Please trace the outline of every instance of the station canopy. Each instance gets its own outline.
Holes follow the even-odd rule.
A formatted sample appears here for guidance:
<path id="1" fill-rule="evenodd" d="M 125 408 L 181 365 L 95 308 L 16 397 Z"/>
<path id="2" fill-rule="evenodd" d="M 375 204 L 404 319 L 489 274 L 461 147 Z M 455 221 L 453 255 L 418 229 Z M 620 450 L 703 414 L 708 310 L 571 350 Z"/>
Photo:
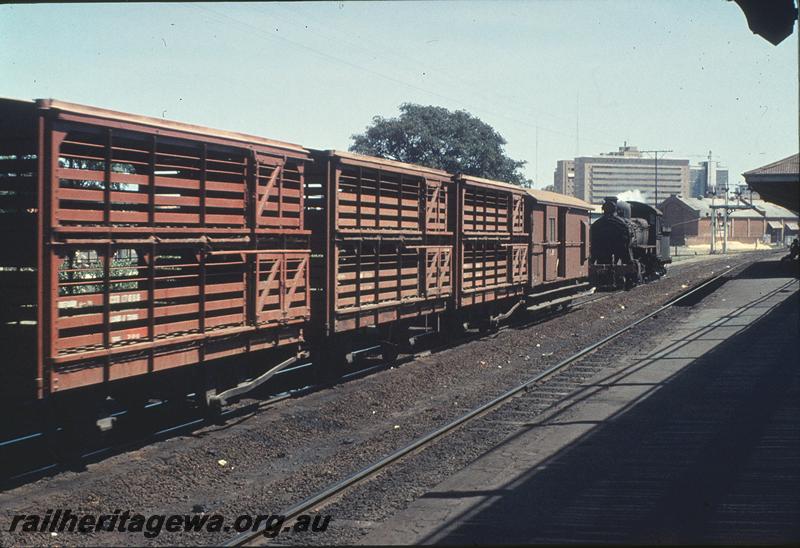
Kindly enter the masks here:
<path id="1" fill-rule="evenodd" d="M 758 193 L 765 200 L 781 206 L 797 214 L 800 209 L 800 154 L 795 154 L 772 163 L 746 172 L 743 175 L 749 188 Z"/>

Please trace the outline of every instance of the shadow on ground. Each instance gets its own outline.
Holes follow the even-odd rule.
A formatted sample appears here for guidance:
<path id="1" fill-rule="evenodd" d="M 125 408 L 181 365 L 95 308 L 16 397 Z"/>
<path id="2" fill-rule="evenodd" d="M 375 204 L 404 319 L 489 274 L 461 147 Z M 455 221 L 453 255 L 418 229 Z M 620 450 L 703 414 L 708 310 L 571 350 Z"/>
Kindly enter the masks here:
<path id="1" fill-rule="evenodd" d="M 766 279 L 788 277 L 792 276 L 797 277 L 800 275 L 800 262 L 796 261 L 762 261 L 753 263 L 741 272 L 737 277 L 748 279 Z"/>
<path id="2" fill-rule="evenodd" d="M 800 540 L 800 399 L 800 370 L 797 366 L 798 297 L 796 284 L 790 288 L 795 293 L 737 336 L 713 349 L 652 391 L 648 398 L 622 410 L 550 458 L 541 466 L 495 492 L 485 493 L 488 500 L 465 515 L 456 516 L 421 542 L 451 544 L 604 542 L 611 543 L 790 543 Z M 775 262 L 763 268 L 755 264 L 741 275 L 748 277 L 777 277 Z M 426 497 L 472 497 L 474 492 L 431 493 Z"/>

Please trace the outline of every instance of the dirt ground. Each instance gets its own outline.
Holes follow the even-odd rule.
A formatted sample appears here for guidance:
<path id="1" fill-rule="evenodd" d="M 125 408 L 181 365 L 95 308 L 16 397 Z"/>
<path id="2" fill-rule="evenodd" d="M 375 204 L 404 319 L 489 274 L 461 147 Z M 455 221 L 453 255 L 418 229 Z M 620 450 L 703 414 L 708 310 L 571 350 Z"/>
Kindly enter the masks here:
<path id="1" fill-rule="evenodd" d="M 13 514 L 44 514 L 47 509 L 69 509 L 74 513 L 112 513 L 118 510 L 145 514 L 218 514 L 232 518 L 241 514 L 274 514 L 432 430 L 639 317 L 722 268 L 751 261 L 753 254 L 739 254 L 727 257 L 713 256 L 672 266 L 663 280 L 584 305 L 547 322 L 513 328 L 414 360 L 403 365 L 270 406 L 266 410 L 107 458 L 80 472 L 64 472 L 0 493 L 0 545 L 131 545 L 220 544 L 234 533 L 163 533 L 152 539 L 136 533 L 109 532 L 85 534 L 7 533 Z"/>

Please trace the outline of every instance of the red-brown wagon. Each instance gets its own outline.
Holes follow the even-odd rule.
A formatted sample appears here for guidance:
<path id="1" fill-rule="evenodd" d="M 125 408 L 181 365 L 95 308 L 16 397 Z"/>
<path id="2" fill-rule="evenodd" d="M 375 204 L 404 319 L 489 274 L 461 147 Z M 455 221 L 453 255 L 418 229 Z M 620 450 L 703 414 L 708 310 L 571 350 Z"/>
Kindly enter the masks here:
<path id="1" fill-rule="evenodd" d="M 304 170 L 310 154 L 303 147 L 246 135 L 50 100 L 32 102 L 1 100 L 0 105 L 0 186 L 3 191 L 0 221 L 5 235 L 0 253 L 2 336 L 14 359 L 4 362 L 1 373 L 19 397 L 42 397 L 83 387 L 114 386 L 114 382 L 192 366 L 204 366 L 216 358 L 299 343 L 310 314 L 309 270 L 310 252 L 304 214 Z"/>
<path id="2" fill-rule="evenodd" d="M 454 284 L 453 269 L 454 216 L 451 194 L 453 184 L 447 172 L 414 165 L 339 151 L 314 151 L 314 163 L 309 172 L 309 207 L 309 216 L 313 233 L 315 306 L 319 338 L 334 337 L 339 343 L 367 330 L 378 341 L 396 344 L 413 322 L 427 323 L 436 315 L 450 309 Z"/>
<path id="3" fill-rule="evenodd" d="M 532 311 L 541 308 L 569 302 L 579 295 L 593 292 L 588 282 L 589 250 L 588 230 L 591 205 L 577 198 L 543 190 L 527 189 L 531 230 L 530 245 L 530 290 L 527 301 L 528 309 Z"/>
<path id="4" fill-rule="evenodd" d="M 528 262 L 530 226 L 530 220 L 526 215 L 526 193 L 523 187 L 502 182 L 459 174 L 455 179 L 457 186 L 456 206 L 457 210 L 457 282 L 456 305 L 464 319 L 475 318 L 480 322 L 506 312 L 517 301 L 525 295 L 529 284 L 529 266 Z"/>

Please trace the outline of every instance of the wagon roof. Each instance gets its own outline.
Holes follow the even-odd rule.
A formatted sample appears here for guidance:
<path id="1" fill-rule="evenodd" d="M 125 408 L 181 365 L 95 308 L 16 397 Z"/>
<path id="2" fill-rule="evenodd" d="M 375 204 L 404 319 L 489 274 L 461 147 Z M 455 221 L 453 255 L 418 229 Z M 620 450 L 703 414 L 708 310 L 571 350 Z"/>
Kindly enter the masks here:
<path id="1" fill-rule="evenodd" d="M 511 183 L 494 180 L 468 175 L 459 174 L 457 178 L 466 182 L 485 186 L 496 187 L 500 187 L 514 192 L 523 193 L 526 189 L 518 185 L 512 184 Z"/>
<path id="2" fill-rule="evenodd" d="M 527 189 L 527 193 L 531 196 L 538 202 L 559 205 L 565 205 L 571 207 L 589 211 L 595 209 L 595 206 L 578 198 L 554 192 L 537 189 Z"/>
<path id="3" fill-rule="evenodd" d="M 452 176 L 447 172 L 439 169 L 377 157 L 337 150 L 328 150 L 326 151 L 320 151 L 333 156 L 338 157 L 350 163 L 371 164 L 377 167 L 385 167 L 407 171 L 417 172 L 422 175 L 428 174 L 443 178 L 449 178 Z"/>
<path id="4" fill-rule="evenodd" d="M 194 134 L 220 138 L 235 141 L 284 149 L 307 154 L 308 150 L 299 145 L 231 131 L 215 129 L 202 126 L 146 116 L 127 113 L 101 108 L 66 102 L 53 99 L 37 99 L 36 104 L 42 108 L 49 108 L 65 112 L 89 116 L 115 121 L 126 122 Z"/>

